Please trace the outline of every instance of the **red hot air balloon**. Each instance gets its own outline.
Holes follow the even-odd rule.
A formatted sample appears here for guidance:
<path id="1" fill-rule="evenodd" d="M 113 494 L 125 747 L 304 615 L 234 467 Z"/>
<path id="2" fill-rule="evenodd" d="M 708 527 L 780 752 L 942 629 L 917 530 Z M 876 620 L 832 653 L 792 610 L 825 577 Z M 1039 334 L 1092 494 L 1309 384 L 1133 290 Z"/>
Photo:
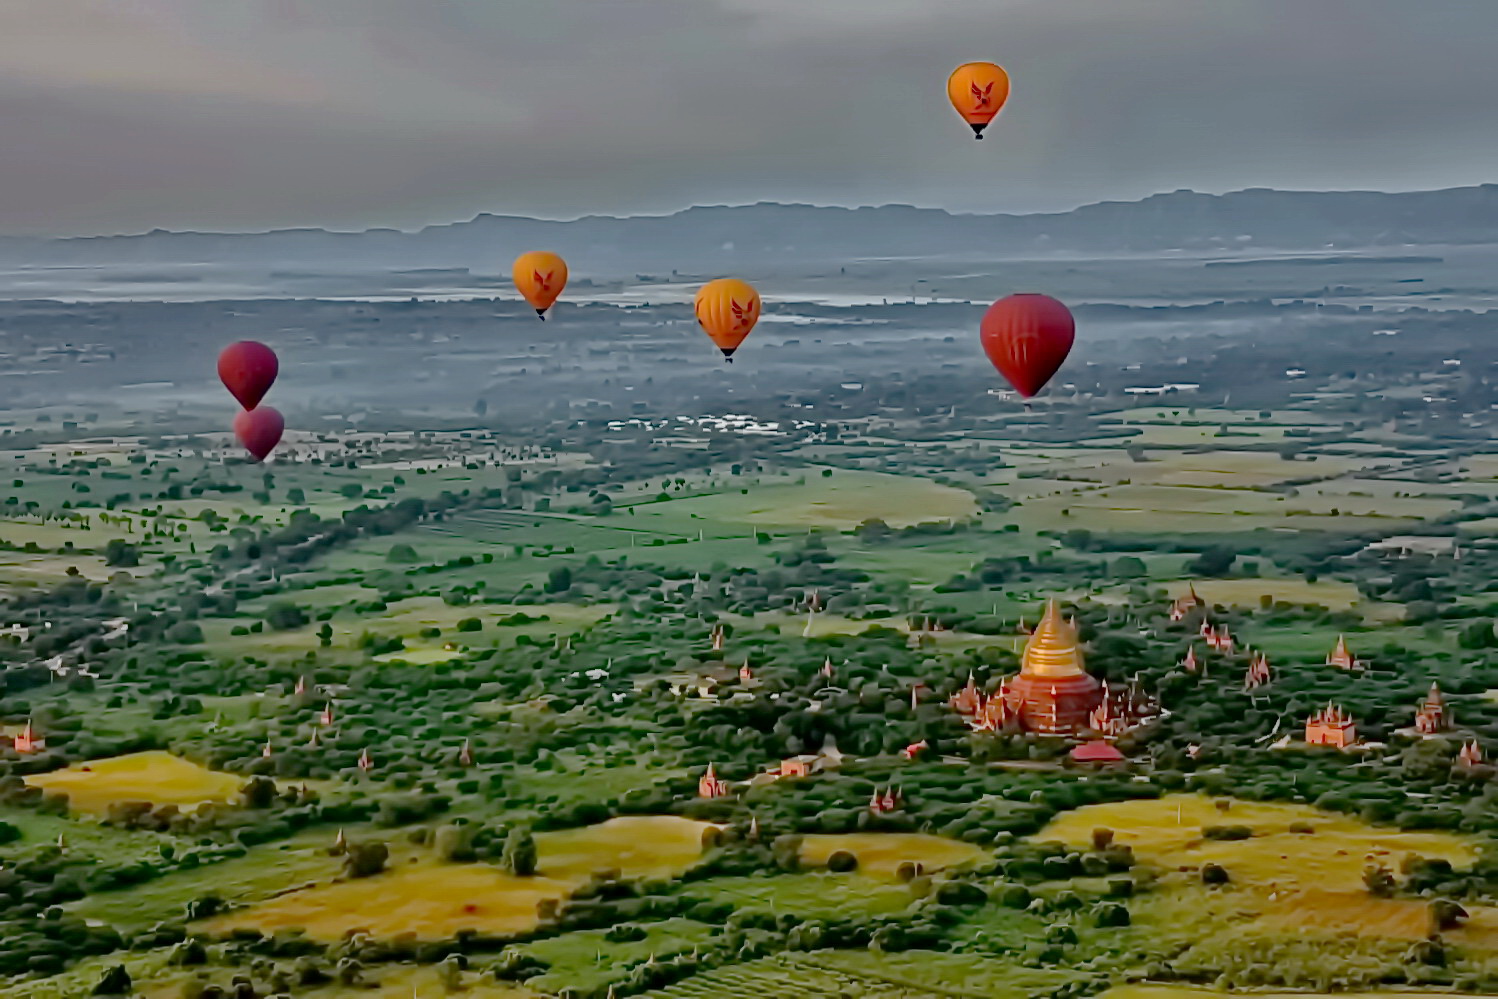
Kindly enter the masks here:
<path id="1" fill-rule="evenodd" d="M 241 443 L 258 461 L 263 461 L 274 449 L 281 439 L 284 429 L 284 419 L 278 411 L 270 407 L 258 407 L 251 410 L 244 410 L 237 414 L 233 423 L 234 432 Z"/>
<path id="2" fill-rule="evenodd" d="M 278 359 L 270 347 L 255 341 L 239 341 L 225 348 L 218 358 L 218 373 L 225 386 L 246 410 L 254 410 L 276 379 L 278 371 Z"/>
<path id="3" fill-rule="evenodd" d="M 981 338 L 984 349 L 996 369 L 1027 400 L 1040 391 L 1060 367 L 1068 355 L 1075 338 L 1074 318 L 1064 304 L 1050 297 L 1037 294 L 1016 294 L 1003 299 L 991 306 L 981 321 Z"/>

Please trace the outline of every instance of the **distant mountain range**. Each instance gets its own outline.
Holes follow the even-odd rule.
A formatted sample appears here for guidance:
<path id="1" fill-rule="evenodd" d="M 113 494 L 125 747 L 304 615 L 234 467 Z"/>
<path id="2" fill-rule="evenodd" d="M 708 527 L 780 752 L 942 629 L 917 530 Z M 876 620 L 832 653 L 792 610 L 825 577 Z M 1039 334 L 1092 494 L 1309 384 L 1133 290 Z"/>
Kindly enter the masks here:
<path id="1" fill-rule="evenodd" d="M 309 229 L 236 234 L 155 231 L 139 235 L 58 239 L 0 238 L 0 263 L 44 266 L 151 265 L 205 262 L 300 270 L 357 270 L 404 268 L 482 268 L 489 271 L 521 250 L 545 247 L 562 253 L 579 266 L 601 273 L 631 273 L 678 266 L 700 272 L 728 262 L 817 260 L 959 254 L 989 257 L 1067 252 L 1100 253 L 1242 247 L 1301 250 L 1498 242 L 1498 183 L 1417 193 L 1299 192 L 1252 189 L 1217 196 L 1179 190 L 1133 202 L 1104 202 L 1061 213 L 1014 215 L 966 215 L 899 205 L 853 209 L 765 203 L 733 207 L 696 207 L 667 216 L 589 217 L 563 222 L 484 214 L 465 222 L 430 226 L 415 232 L 379 229 L 351 233 Z"/>

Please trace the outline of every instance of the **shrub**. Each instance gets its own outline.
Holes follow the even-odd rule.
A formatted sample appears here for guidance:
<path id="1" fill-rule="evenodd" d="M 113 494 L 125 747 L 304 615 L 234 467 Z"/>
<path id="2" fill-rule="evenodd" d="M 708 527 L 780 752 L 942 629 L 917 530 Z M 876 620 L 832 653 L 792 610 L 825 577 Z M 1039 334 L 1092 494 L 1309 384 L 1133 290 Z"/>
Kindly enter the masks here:
<path id="1" fill-rule="evenodd" d="M 858 864 L 857 858 L 852 852 L 845 850 L 839 850 L 832 853 L 829 857 L 827 863 L 828 870 L 837 873 L 845 873 L 857 870 Z"/>

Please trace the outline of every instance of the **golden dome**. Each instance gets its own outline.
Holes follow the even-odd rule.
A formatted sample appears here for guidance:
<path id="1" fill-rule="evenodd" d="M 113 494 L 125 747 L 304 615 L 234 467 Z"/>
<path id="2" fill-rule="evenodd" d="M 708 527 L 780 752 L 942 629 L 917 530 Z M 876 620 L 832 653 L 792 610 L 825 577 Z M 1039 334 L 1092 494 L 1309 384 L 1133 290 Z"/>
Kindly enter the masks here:
<path id="1" fill-rule="evenodd" d="M 1044 615 L 1025 647 L 1022 662 L 1022 675 L 1057 677 L 1086 675 L 1075 627 L 1062 620 L 1058 605 L 1054 598 L 1048 601 Z"/>

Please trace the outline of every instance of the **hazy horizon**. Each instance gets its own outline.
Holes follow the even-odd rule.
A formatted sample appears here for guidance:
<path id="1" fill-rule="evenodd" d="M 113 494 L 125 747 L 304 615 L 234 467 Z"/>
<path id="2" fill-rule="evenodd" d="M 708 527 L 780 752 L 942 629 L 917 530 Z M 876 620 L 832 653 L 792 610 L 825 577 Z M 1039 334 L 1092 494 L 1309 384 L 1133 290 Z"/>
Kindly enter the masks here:
<path id="1" fill-rule="evenodd" d="M 1325 0 L 1117 0 L 1105 6 L 1076 0 L 829 0 L 813 5 L 783 0 L 617 0 L 606 5 L 334 0 L 258 0 L 211 6 L 176 0 L 11 3 L 0 10 L 0 117 L 8 126 L 0 167 L 0 234 L 56 236 L 171 231 L 247 232 L 286 228 L 409 229 L 490 214 L 559 219 L 669 214 L 692 205 L 782 202 L 833 205 L 909 204 L 964 213 L 1035 213 L 1183 189 L 1430 190 L 1484 182 L 1498 159 L 1498 66 L 1483 49 L 1498 32 L 1498 5 Z M 1013 97 L 983 143 L 974 142 L 945 99 L 944 79 L 956 63 L 995 59 L 1013 75 Z"/>
<path id="2" fill-rule="evenodd" d="M 298 225 L 236 229 L 178 229 L 159 227 L 126 231 L 55 234 L 15 234 L 45 239 L 86 239 L 143 236 L 155 233 L 217 235 L 261 235 L 302 230 L 318 230 L 336 234 L 356 234 L 379 231 L 393 231 L 410 234 L 427 229 L 460 225 L 484 218 L 513 218 L 528 221 L 566 223 L 593 220 L 665 219 L 695 210 L 712 209 L 744 209 L 764 206 L 852 211 L 903 208 L 942 212 L 955 217 L 1063 215 L 1095 204 L 1133 204 L 1174 194 L 1192 194 L 1213 197 L 1223 197 L 1255 191 L 1271 191 L 1284 194 L 1354 194 L 1395 195 L 1433 193 L 1450 190 L 1498 186 L 1498 181 L 1480 181 L 1436 188 L 1380 189 L 1360 187 L 1310 189 L 1250 186 L 1221 190 L 1204 190 L 1181 188 L 1151 192 L 1132 198 L 1104 198 L 1061 207 L 1011 211 L 957 210 L 939 205 L 892 201 L 880 203 L 848 204 L 787 200 L 770 200 L 727 202 L 698 202 L 655 211 L 623 212 L 593 212 L 563 216 L 480 210 L 466 216 L 434 220 L 403 227 L 373 223 L 356 227 Z"/>

